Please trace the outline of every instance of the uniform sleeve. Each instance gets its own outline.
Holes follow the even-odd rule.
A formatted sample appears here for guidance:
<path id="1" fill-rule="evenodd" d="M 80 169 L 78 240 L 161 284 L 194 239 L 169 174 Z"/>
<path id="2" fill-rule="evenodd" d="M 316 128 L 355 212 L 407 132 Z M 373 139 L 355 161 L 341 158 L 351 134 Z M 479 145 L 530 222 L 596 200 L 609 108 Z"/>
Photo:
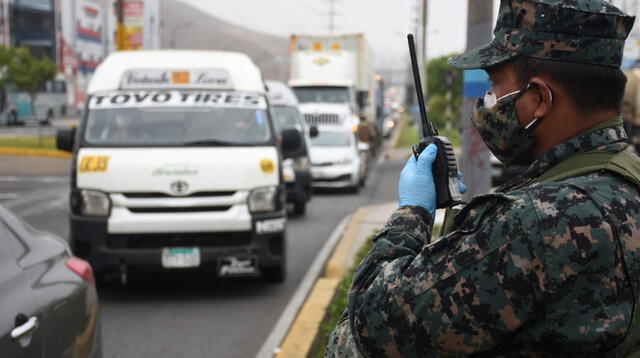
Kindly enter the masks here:
<path id="1" fill-rule="evenodd" d="M 542 296 L 544 250 L 532 244 L 531 237 L 539 237 L 531 203 L 522 199 L 503 205 L 479 205 L 477 209 L 466 212 L 467 217 L 460 229 L 432 244 L 427 244 L 431 228 L 431 220 L 426 210 L 418 207 L 404 207 L 395 212 L 389 222 L 375 240 L 373 248 L 357 269 L 349 296 L 349 315 L 351 331 L 361 353 L 369 357 L 457 357 L 494 349 L 532 317 Z"/>

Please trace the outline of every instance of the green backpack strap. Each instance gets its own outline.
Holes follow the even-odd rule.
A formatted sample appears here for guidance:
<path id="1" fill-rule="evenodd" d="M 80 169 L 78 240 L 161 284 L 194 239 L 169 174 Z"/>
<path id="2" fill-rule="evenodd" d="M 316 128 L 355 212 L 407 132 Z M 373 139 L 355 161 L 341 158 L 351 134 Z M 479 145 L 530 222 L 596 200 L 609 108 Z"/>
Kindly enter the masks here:
<path id="1" fill-rule="evenodd" d="M 594 151 L 582 153 L 571 157 L 565 160 L 533 180 L 532 183 L 553 182 L 584 175 L 603 170 L 611 171 L 640 186 L 640 158 L 627 150 L 616 153 L 602 151 Z"/>

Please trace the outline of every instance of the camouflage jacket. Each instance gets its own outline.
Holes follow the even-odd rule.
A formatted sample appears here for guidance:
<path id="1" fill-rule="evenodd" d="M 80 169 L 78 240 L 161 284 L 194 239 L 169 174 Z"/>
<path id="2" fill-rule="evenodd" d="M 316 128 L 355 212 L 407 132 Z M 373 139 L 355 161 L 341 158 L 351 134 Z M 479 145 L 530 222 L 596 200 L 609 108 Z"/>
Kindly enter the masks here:
<path id="1" fill-rule="evenodd" d="M 612 173 L 603 171 L 559 181 L 530 185 L 531 180 L 572 155 L 597 149 L 616 153 L 627 148 L 627 137 L 621 126 L 616 125 L 573 138 L 547 152 L 520 176 L 492 193 L 476 197 L 456 216 L 456 230 L 431 244 L 431 216 L 422 207 L 403 207 L 397 210 L 375 240 L 373 248 L 357 269 L 349 295 L 348 316 L 332 333 L 326 356 L 409 357 L 601 357 L 623 340 L 629 330 L 634 304 L 634 295 L 640 282 L 640 195 L 636 186 Z"/>

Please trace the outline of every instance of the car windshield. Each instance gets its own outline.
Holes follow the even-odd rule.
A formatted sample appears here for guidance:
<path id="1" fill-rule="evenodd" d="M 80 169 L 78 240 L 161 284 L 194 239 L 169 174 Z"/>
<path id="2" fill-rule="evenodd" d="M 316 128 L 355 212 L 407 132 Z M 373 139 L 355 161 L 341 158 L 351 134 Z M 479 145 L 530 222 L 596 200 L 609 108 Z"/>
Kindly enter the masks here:
<path id="1" fill-rule="evenodd" d="M 275 119 L 275 126 L 277 130 L 280 134 L 287 129 L 295 129 L 302 133 L 304 129 L 303 126 L 298 109 L 296 107 L 284 106 L 274 106 L 273 108 Z"/>
<path id="2" fill-rule="evenodd" d="M 113 105 L 91 106 L 88 114 L 84 138 L 88 145 L 127 146 L 221 146 L 264 145 L 269 143 L 272 137 L 266 109 L 251 105 L 242 106 L 237 103 L 230 104 L 223 100 L 228 106 L 224 107 L 209 102 L 204 105 L 187 101 L 167 101 L 166 106 L 152 103 L 142 103 L 135 107 L 120 107 Z M 190 93 L 176 92 L 173 97 L 183 99 Z M 122 96 L 103 99 L 104 104 L 115 98 L 120 98 L 117 103 L 125 101 Z"/>
<path id="3" fill-rule="evenodd" d="M 345 87 L 295 87 L 294 91 L 300 103 L 350 103 L 349 90 Z"/>
<path id="4" fill-rule="evenodd" d="M 320 130 L 317 136 L 311 139 L 312 143 L 312 146 L 319 147 L 347 147 L 351 145 L 350 137 L 353 135 L 349 132 L 327 131 Z"/>

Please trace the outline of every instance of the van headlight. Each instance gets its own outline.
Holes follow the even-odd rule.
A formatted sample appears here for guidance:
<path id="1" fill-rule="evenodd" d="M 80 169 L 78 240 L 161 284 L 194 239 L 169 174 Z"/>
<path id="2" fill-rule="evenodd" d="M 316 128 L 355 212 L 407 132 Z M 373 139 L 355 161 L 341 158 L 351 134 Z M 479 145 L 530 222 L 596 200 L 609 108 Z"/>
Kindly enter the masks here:
<path id="1" fill-rule="evenodd" d="M 299 157 L 294 159 L 293 163 L 293 167 L 294 171 L 299 172 L 306 172 L 310 171 L 311 166 L 309 158 L 302 156 L 304 157 Z"/>
<path id="2" fill-rule="evenodd" d="M 249 210 L 252 213 L 270 212 L 275 211 L 276 207 L 277 191 L 277 187 L 270 187 L 266 188 L 261 188 L 252 190 L 248 198 L 248 202 Z"/>
<path id="3" fill-rule="evenodd" d="M 353 163 L 353 159 L 349 157 L 348 157 L 341 160 L 335 162 L 334 164 L 339 165 L 349 165 Z"/>
<path id="4" fill-rule="evenodd" d="M 107 194 L 103 192 L 91 190 L 81 190 L 81 206 L 80 210 L 82 215 L 98 217 L 108 217 L 110 212 L 111 202 Z"/>

